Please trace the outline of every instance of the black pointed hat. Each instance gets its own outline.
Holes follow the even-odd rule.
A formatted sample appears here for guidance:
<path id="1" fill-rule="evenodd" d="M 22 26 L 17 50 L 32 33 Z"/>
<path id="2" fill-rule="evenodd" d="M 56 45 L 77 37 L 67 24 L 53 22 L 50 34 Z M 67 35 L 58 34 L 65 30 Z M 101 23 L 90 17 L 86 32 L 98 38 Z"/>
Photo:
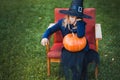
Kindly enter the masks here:
<path id="1" fill-rule="evenodd" d="M 84 14 L 83 13 L 83 8 L 84 10 L 83 5 L 83 0 L 72 0 L 71 6 L 70 6 L 69 10 L 60 10 L 60 13 L 67 14 L 67 15 L 76 16 L 80 18 L 89 18 L 87 19 L 93 18 L 91 16 Z"/>

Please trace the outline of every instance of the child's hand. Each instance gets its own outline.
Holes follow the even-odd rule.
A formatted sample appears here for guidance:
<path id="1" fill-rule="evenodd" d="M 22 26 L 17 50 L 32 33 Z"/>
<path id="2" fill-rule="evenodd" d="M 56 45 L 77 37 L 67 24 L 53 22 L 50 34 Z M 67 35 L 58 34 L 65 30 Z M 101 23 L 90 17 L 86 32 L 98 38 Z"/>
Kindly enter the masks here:
<path id="1" fill-rule="evenodd" d="M 81 19 L 76 19 L 75 23 L 73 24 L 75 27 L 77 22 L 83 20 Z"/>
<path id="2" fill-rule="evenodd" d="M 41 41 L 41 45 L 45 46 L 45 45 L 49 44 L 49 40 L 47 38 L 43 38 Z"/>

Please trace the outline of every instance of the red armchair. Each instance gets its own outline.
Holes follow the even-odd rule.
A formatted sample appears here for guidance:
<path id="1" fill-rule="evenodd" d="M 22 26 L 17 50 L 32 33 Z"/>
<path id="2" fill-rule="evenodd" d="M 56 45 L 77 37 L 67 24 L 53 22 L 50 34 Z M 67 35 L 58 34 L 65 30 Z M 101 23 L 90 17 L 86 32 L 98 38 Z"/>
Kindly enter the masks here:
<path id="1" fill-rule="evenodd" d="M 95 13 L 96 12 L 95 8 L 85 8 L 84 11 L 84 13 L 89 15 L 92 16 L 92 19 L 85 19 L 83 20 L 87 23 L 86 28 L 86 34 L 85 36 L 87 37 L 90 48 L 91 49 L 98 51 L 98 40 L 101 39 L 102 39 L 101 30 L 100 24 L 96 24 Z M 53 44 L 51 48 L 50 47 L 49 45 L 46 46 L 47 60 L 47 74 L 49 77 L 50 73 L 50 63 L 53 62 L 60 62 L 60 60 L 61 50 L 63 46 L 62 42 L 63 38 L 61 33 L 60 31 L 56 31 L 58 32 L 54 33 L 53 37 L 54 39 Z M 69 8 L 55 8 L 54 12 L 55 16 L 55 21 L 54 21 L 55 23 L 66 15 L 59 13 L 59 10 L 67 9 Z M 95 76 L 97 79 L 98 72 L 98 68 L 96 65 L 95 72 Z M 53 23 L 52 23 L 48 26 L 50 27 L 55 24 Z"/>

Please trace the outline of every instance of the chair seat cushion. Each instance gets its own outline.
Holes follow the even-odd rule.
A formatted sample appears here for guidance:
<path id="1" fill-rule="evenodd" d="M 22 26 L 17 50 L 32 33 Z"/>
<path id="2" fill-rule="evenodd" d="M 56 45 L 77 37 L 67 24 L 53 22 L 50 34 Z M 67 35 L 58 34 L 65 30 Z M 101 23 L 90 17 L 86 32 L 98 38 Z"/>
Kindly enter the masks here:
<path id="1" fill-rule="evenodd" d="M 47 55 L 48 58 L 60 58 L 61 56 L 61 51 L 63 47 L 63 44 L 61 43 L 54 43 Z"/>

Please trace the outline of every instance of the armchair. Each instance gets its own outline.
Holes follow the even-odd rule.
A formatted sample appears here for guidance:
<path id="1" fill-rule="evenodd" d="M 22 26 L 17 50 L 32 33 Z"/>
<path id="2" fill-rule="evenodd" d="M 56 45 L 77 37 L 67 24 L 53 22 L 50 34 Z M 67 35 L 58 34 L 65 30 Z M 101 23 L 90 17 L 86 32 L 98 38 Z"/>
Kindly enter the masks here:
<path id="1" fill-rule="evenodd" d="M 85 35 L 88 40 L 89 45 L 90 49 L 92 49 L 96 51 L 98 51 L 98 41 L 102 39 L 101 24 L 96 24 L 95 13 L 96 12 L 95 8 L 85 8 L 84 11 L 84 13 L 89 15 L 92 16 L 92 19 L 82 19 L 87 23 L 86 28 L 86 35 Z M 49 65 L 53 62 L 59 63 L 60 61 L 61 50 L 63 46 L 62 42 L 63 38 L 61 33 L 62 32 L 58 31 L 54 33 L 53 36 L 54 39 L 52 47 L 51 48 L 48 44 L 46 47 L 47 59 L 47 74 L 49 77 L 50 73 L 50 69 L 51 65 Z M 64 18 L 65 15 L 60 13 L 59 14 L 59 10 L 63 10 L 63 9 L 65 10 L 69 8 L 55 8 L 54 12 L 55 18 L 55 19 L 54 23 L 51 23 L 48 28 L 55 24 L 56 22 L 62 18 Z M 95 71 L 95 76 L 97 79 L 98 73 L 98 66 L 96 66 Z"/>

